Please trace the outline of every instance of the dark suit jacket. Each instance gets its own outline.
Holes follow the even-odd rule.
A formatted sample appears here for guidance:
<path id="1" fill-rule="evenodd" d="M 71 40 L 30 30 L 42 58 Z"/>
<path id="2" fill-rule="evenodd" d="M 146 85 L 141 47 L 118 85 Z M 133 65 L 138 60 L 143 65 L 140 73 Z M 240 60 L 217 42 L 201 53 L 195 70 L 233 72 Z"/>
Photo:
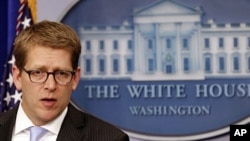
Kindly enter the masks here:
<path id="1" fill-rule="evenodd" d="M 89 114 L 80 111 L 76 109 L 73 105 L 69 104 L 68 109 L 68 111 L 62 124 L 59 134 L 57 138 L 57 141 L 129 141 L 129 139 L 127 135 L 120 130 L 104 121 L 101 120 Z M 15 124 L 15 121 L 18 107 L 4 113 L 0 113 L 0 140 L 5 141 L 11 141 L 13 128 Z"/>

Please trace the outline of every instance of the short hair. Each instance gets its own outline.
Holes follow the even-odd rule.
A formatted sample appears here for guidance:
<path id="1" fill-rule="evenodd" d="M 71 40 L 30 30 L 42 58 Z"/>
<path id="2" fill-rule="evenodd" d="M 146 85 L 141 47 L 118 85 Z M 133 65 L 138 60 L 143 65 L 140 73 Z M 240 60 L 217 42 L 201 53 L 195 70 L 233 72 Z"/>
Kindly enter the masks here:
<path id="1" fill-rule="evenodd" d="M 24 67 L 27 62 L 27 56 L 29 49 L 37 45 L 58 49 L 64 49 L 70 52 L 71 54 L 71 58 L 72 68 L 75 69 L 77 68 L 78 64 L 79 57 L 81 52 L 81 45 L 80 40 L 78 36 L 74 30 L 70 27 L 69 26 L 62 23 L 45 20 L 40 22 L 39 22 L 32 25 L 26 28 L 22 31 L 19 33 L 14 42 L 14 51 L 13 53 L 16 61 L 15 62 L 16 66 L 20 69 Z"/>

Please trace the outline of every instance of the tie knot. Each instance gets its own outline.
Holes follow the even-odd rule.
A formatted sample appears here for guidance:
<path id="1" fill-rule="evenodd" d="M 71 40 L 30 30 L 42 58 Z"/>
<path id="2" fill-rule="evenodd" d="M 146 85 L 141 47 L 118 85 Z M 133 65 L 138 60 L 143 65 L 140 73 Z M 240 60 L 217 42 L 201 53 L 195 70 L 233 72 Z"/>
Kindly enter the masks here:
<path id="1" fill-rule="evenodd" d="M 34 126 L 30 127 L 30 141 L 37 141 L 46 133 L 46 129 L 43 128 L 38 126 Z"/>

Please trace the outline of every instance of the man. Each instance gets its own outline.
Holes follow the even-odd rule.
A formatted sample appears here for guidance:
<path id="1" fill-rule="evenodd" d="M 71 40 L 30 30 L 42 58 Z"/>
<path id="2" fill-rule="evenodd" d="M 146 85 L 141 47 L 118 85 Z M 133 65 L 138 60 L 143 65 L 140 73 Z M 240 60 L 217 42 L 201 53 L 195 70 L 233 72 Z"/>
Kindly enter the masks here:
<path id="1" fill-rule="evenodd" d="M 16 61 L 12 68 L 14 83 L 17 89 L 22 91 L 22 100 L 19 106 L 0 115 L 0 140 L 7 141 L 29 141 L 32 127 L 38 127 L 42 130 L 42 134 L 38 136 L 40 141 L 128 141 L 129 139 L 127 135 L 117 128 L 89 114 L 80 111 L 70 104 L 70 98 L 72 93 L 77 87 L 80 77 L 80 67 L 78 67 L 78 61 L 81 50 L 80 40 L 74 31 L 69 27 L 60 23 L 48 21 L 43 21 L 27 28 L 20 33 L 15 40 L 14 45 L 14 54 Z"/>

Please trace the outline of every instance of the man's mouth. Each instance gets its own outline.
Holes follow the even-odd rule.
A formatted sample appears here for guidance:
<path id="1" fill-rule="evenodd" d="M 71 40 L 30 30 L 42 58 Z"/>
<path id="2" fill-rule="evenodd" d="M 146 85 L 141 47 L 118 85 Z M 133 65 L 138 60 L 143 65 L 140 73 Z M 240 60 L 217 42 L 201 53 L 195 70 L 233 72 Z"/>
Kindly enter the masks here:
<path id="1" fill-rule="evenodd" d="M 42 104 L 46 107 L 51 107 L 56 103 L 56 99 L 48 98 L 45 98 L 41 99 Z"/>

